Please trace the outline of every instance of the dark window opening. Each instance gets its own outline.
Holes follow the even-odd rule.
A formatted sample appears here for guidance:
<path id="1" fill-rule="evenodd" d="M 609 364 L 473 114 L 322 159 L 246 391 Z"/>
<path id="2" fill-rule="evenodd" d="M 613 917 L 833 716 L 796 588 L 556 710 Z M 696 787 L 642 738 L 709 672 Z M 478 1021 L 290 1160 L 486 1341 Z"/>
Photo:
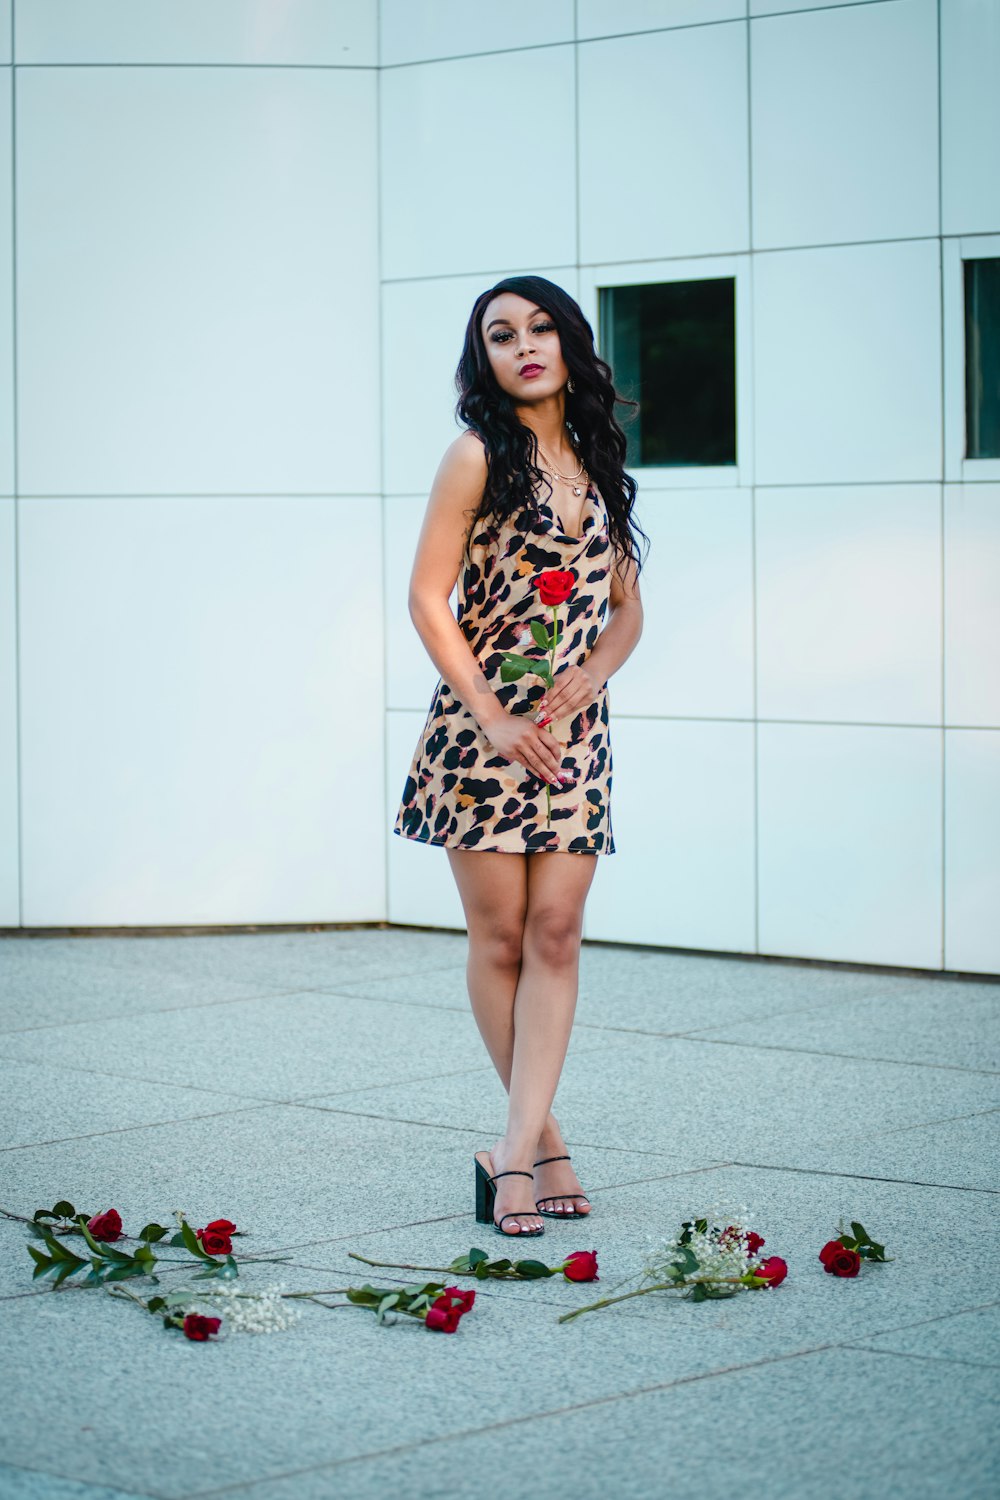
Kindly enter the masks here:
<path id="1" fill-rule="evenodd" d="M 735 279 L 719 278 L 599 289 L 599 333 L 602 355 L 611 366 L 617 391 L 641 403 L 638 413 L 622 408 L 618 414 L 628 440 L 626 466 L 719 466 L 736 464 Z"/>
<path id="2" fill-rule="evenodd" d="M 1000 458 L 1000 258 L 964 260 L 966 459 Z"/>

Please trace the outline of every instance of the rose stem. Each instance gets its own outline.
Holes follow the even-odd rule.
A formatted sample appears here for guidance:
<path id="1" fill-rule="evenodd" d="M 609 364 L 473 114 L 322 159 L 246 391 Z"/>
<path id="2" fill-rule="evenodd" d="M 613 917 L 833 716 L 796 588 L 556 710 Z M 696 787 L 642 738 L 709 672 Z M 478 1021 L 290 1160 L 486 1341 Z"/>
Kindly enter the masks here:
<path id="1" fill-rule="evenodd" d="M 690 1278 L 680 1282 L 660 1283 L 641 1288 L 617 1297 L 606 1298 L 563 1315 L 556 1320 L 561 1323 L 568 1321 L 582 1313 L 636 1297 L 659 1290 L 684 1290 L 694 1285 L 705 1283 L 722 1282 L 728 1283 L 741 1282 L 742 1277 L 727 1277 L 712 1276 L 706 1277 Z"/>

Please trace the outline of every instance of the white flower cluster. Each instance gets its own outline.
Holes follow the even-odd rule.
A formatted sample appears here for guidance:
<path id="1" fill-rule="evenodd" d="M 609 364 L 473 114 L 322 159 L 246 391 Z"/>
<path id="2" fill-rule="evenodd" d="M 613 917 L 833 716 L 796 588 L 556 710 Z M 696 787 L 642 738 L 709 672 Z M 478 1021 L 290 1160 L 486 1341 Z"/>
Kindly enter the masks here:
<path id="1" fill-rule="evenodd" d="M 197 1303 L 188 1310 L 224 1317 L 224 1328 L 233 1333 L 262 1334 L 283 1331 L 299 1321 L 302 1315 L 301 1305 L 285 1300 L 280 1295 L 289 1288 L 285 1283 L 277 1283 L 251 1293 L 241 1291 L 235 1282 L 223 1282 L 209 1290 L 198 1290 Z"/>
<path id="2" fill-rule="evenodd" d="M 691 1236 L 685 1245 L 698 1259 L 698 1271 L 691 1273 L 697 1277 L 740 1277 L 748 1270 L 751 1260 L 747 1247 L 750 1214 L 745 1204 L 731 1207 L 712 1205 L 703 1212 L 691 1217 Z M 674 1239 L 657 1245 L 646 1256 L 646 1276 L 659 1281 L 668 1279 L 668 1268 L 678 1260 L 679 1252 L 683 1249 L 680 1230 Z M 718 1236 L 732 1225 L 740 1232 L 728 1235 L 721 1243 Z M 707 1220 L 705 1231 L 694 1228 L 694 1219 Z"/>

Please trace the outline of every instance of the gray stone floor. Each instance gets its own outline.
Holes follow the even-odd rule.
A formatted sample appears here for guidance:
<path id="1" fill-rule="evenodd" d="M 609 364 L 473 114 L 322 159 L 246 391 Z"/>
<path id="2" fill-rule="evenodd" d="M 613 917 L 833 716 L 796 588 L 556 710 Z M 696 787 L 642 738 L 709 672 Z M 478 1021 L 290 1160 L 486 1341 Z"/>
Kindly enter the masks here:
<path id="1" fill-rule="evenodd" d="M 1000 1283 L 997 1266 L 1000 985 L 992 982 L 584 944 L 578 1017 L 555 1108 L 595 1211 L 586 1224 L 550 1222 L 530 1252 L 555 1263 L 573 1249 L 598 1249 L 601 1286 L 489 1283 L 454 1337 L 307 1304 L 302 1321 L 282 1333 L 195 1345 L 100 1289 L 51 1291 L 33 1286 L 24 1225 L 0 1217 L 0 1306 L 5 1390 L 0 1428 L 0 1492 L 6 1500 L 229 1496 L 258 1500 L 418 1500 L 522 1492 L 555 1497 L 731 1497 L 738 1487 L 765 1500 L 994 1497 L 1000 1490 L 996 1427 L 1000 1358 Z M 195 1222 L 226 1215 L 247 1231 L 241 1252 L 289 1255 L 288 1265 L 245 1268 L 243 1284 L 319 1288 L 393 1277 L 350 1261 L 349 1249 L 381 1260 L 442 1264 L 475 1245 L 500 1255 L 500 1239 L 474 1222 L 472 1155 L 503 1129 L 504 1097 L 467 1008 L 464 935 L 408 929 L 0 940 L 0 1206 L 24 1216 L 65 1196 L 92 1213 L 115 1205 L 133 1231 L 180 1208 Z M 561 1326 L 556 1316 L 635 1275 L 649 1246 L 696 1212 L 721 1204 L 748 1206 L 752 1224 L 791 1268 L 783 1286 L 711 1305 L 649 1297 Z M 824 1274 L 816 1252 L 850 1218 L 860 1219 L 896 1259 L 847 1281 Z"/>

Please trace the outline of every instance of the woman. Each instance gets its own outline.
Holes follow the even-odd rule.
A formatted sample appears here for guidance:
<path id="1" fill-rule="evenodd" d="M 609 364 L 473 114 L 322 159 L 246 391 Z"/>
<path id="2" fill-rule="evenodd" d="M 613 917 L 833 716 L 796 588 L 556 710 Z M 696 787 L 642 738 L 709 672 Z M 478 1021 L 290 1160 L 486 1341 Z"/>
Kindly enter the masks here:
<path id="1" fill-rule="evenodd" d="M 457 372 L 457 415 L 468 427 L 446 450 L 434 479 L 413 566 L 409 595 L 410 617 L 441 676 L 416 748 L 394 826 L 398 835 L 446 847 L 465 913 L 469 940 L 467 980 L 475 1020 L 510 1099 L 506 1134 L 476 1158 L 477 1218 L 510 1237 L 543 1233 L 542 1216 L 578 1218 L 590 1211 L 551 1109 L 575 1014 L 584 904 L 597 865 L 593 855 L 614 853 L 610 811 L 612 769 L 606 682 L 634 649 L 642 629 L 638 554 L 630 518 L 637 484 L 623 469 L 625 438 L 615 418 L 610 367 L 595 354 L 592 328 L 570 295 L 541 276 L 512 276 L 481 294 L 473 307 Z M 553 614 L 538 586 L 545 573 L 561 574 L 554 665 L 550 688 L 535 671 L 500 672 L 508 652 L 544 669 L 548 658 L 536 626 L 552 630 Z M 460 571 L 463 577 L 457 621 L 448 602 Z"/>

